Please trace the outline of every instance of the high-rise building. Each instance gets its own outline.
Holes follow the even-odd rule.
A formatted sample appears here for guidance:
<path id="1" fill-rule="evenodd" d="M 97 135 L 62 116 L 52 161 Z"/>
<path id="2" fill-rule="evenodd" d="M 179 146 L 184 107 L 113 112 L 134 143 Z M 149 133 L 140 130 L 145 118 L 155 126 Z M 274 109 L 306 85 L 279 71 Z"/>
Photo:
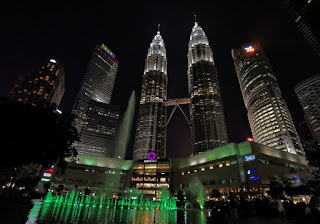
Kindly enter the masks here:
<path id="1" fill-rule="evenodd" d="M 283 5 L 288 11 L 289 15 L 294 23 L 295 23 L 303 38 L 305 39 L 312 50 L 317 56 L 320 56 L 320 12 L 319 14 L 320 2 L 317 0 L 283 0 Z"/>
<path id="2" fill-rule="evenodd" d="M 33 105 L 36 105 L 40 103 L 53 103 L 59 106 L 65 91 L 65 76 L 64 67 L 54 59 L 50 59 L 46 64 L 42 65 L 40 69 L 33 73 L 29 74 L 21 80 L 20 80 L 18 84 L 13 87 L 12 93 L 12 97 L 17 100 L 24 103 L 29 103 Z"/>
<path id="3" fill-rule="evenodd" d="M 192 30 L 188 47 L 188 79 L 190 98 L 191 96 L 190 110 L 191 130 L 192 136 L 193 154 L 200 153 L 220 146 L 228 143 L 228 139 L 222 102 L 217 73 L 212 51 L 210 47 L 209 42 L 204 32 L 197 22 L 196 22 Z"/>
<path id="4" fill-rule="evenodd" d="M 237 73 L 238 79 L 242 93 L 244 102 L 248 112 L 248 117 L 254 140 L 258 143 L 283 151 L 295 154 L 304 154 L 304 152 L 299 137 L 284 99 L 282 98 L 280 89 L 269 62 L 267 58 L 259 44 L 255 44 L 237 49 L 232 49 L 232 56 L 234 60 L 235 69 Z"/>
<path id="5" fill-rule="evenodd" d="M 118 67 L 118 63 L 113 52 L 107 48 L 104 44 L 96 46 L 92 55 L 86 72 L 81 86 L 73 108 L 73 113 L 77 115 L 77 128 L 80 130 L 86 118 L 86 112 L 89 105 L 89 101 L 93 100 L 107 104 L 111 103 L 110 102 L 115 80 L 116 75 Z"/>
<path id="6" fill-rule="evenodd" d="M 295 86 L 295 92 L 299 100 L 304 112 L 306 122 L 313 137 L 316 141 L 320 142 L 320 74 L 311 77 L 307 79 Z"/>
<path id="7" fill-rule="evenodd" d="M 114 129 L 117 122 L 114 119 L 118 120 L 119 110 L 118 108 L 109 105 L 114 85 L 116 75 L 118 67 L 118 63 L 113 52 L 103 44 L 96 46 L 92 55 L 80 89 L 74 105 L 73 112 L 76 116 L 75 125 L 80 135 L 80 141 L 75 145 L 79 154 L 86 154 L 98 156 L 110 156 L 112 153 L 109 146 L 113 144 L 114 136 Z"/>
<path id="8" fill-rule="evenodd" d="M 111 157 L 113 152 L 113 146 L 114 142 L 119 119 L 119 107 L 111 105 L 95 101 L 96 100 L 89 100 L 89 105 L 86 112 L 87 118 L 81 130 L 80 141 L 76 146 L 77 150 L 79 154 L 88 154 L 96 156 L 105 157 Z"/>
<path id="9" fill-rule="evenodd" d="M 140 102 L 137 127 L 134 150 L 133 156 L 134 160 L 147 159 L 148 152 L 154 152 L 157 158 L 166 158 L 166 110 L 164 103 L 167 97 L 167 64 L 165 44 L 158 30 L 150 45 L 145 63 L 144 73 L 142 79 L 141 97 Z"/>

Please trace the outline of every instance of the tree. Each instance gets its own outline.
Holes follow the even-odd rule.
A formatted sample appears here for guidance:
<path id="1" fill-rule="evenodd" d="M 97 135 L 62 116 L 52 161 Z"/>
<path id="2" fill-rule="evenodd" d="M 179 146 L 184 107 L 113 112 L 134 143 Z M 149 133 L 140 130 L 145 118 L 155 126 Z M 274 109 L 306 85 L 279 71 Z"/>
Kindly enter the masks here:
<path id="1" fill-rule="evenodd" d="M 270 177 L 270 182 L 268 185 L 270 189 L 269 192 L 270 196 L 275 198 L 279 196 L 283 196 L 285 194 L 292 197 L 292 196 L 302 194 L 314 194 L 314 189 L 312 189 L 311 183 L 316 180 L 310 179 L 309 181 L 308 179 L 302 180 L 300 178 L 296 179 L 296 178 L 292 176 L 288 175 L 282 175 L 279 177 Z M 319 181 L 314 182 L 319 184 Z"/>
<path id="2" fill-rule="evenodd" d="M 46 167 L 57 162 L 64 165 L 64 158 L 70 157 L 74 160 L 77 154 L 73 144 L 75 141 L 79 141 L 77 130 L 73 125 L 74 115 L 66 113 L 59 114 L 55 112 L 55 107 L 52 105 L 44 105 L 34 106 L 6 100 L 0 100 L 0 123 L 1 137 L 0 146 L 1 150 L 0 165 L 0 175 L 7 172 L 8 170 L 30 164 L 38 164 Z"/>

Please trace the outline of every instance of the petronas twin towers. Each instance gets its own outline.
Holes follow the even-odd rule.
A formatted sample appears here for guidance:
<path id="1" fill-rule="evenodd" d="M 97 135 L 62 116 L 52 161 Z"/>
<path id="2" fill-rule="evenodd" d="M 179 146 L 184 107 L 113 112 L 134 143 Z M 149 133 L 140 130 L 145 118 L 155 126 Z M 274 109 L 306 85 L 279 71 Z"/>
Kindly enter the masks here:
<path id="1" fill-rule="evenodd" d="M 218 78 L 213 58 L 213 54 L 206 36 L 203 30 L 196 22 L 192 30 L 188 47 L 188 79 L 190 99 L 190 120 L 192 139 L 192 144 L 193 154 L 200 153 L 220 146 L 228 142 L 227 134 Z M 166 158 L 166 136 L 167 114 L 166 108 L 168 76 L 167 75 L 167 62 L 165 44 L 158 30 L 150 45 L 145 63 L 145 68 L 142 80 L 141 98 L 138 119 L 134 152 L 133 156 L 134 160 L 147 159 L 150 152 L 154 152 L 158 159 Z"/>

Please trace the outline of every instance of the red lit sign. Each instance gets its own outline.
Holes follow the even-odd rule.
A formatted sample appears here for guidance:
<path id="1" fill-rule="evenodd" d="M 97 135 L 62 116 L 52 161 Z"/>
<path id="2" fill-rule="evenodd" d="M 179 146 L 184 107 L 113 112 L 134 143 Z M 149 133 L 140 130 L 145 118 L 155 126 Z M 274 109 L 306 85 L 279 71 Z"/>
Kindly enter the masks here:
<path id="1" fill-rule="evenodd" d="M 252 137 L 249 137 L 248 136 L 247 141 L 251 142 L 254 142 L 254 139 Z"/>
<path id="2" fill-rule="evenodd" d="M 245 48 L 245 50 L 247 53 L 251 53 L 255 51 L 255 49 L 251 46 L 249 46 Z"/>
<path id="3" fill-rule="evenodd" d="M 55 171 L 51 168 L 49 169 L 48 169 L 44 172 L 48 172 L 53 173 Z"/>

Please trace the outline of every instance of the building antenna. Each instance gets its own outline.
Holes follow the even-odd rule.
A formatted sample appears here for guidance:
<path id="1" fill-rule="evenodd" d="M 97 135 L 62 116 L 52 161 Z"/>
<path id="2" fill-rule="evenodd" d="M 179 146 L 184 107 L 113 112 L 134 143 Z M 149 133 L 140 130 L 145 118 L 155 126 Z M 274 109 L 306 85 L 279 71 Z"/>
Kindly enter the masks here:
<path id="1" fill-rule="evenodd" d="M 158 33 L 160 33 L 160 24 L 158 24 Z"/>
<path id="2" fill-rule="evenodd" d="M 195 22 L 197 22 L 196 14 L 194 14 Z"/>

